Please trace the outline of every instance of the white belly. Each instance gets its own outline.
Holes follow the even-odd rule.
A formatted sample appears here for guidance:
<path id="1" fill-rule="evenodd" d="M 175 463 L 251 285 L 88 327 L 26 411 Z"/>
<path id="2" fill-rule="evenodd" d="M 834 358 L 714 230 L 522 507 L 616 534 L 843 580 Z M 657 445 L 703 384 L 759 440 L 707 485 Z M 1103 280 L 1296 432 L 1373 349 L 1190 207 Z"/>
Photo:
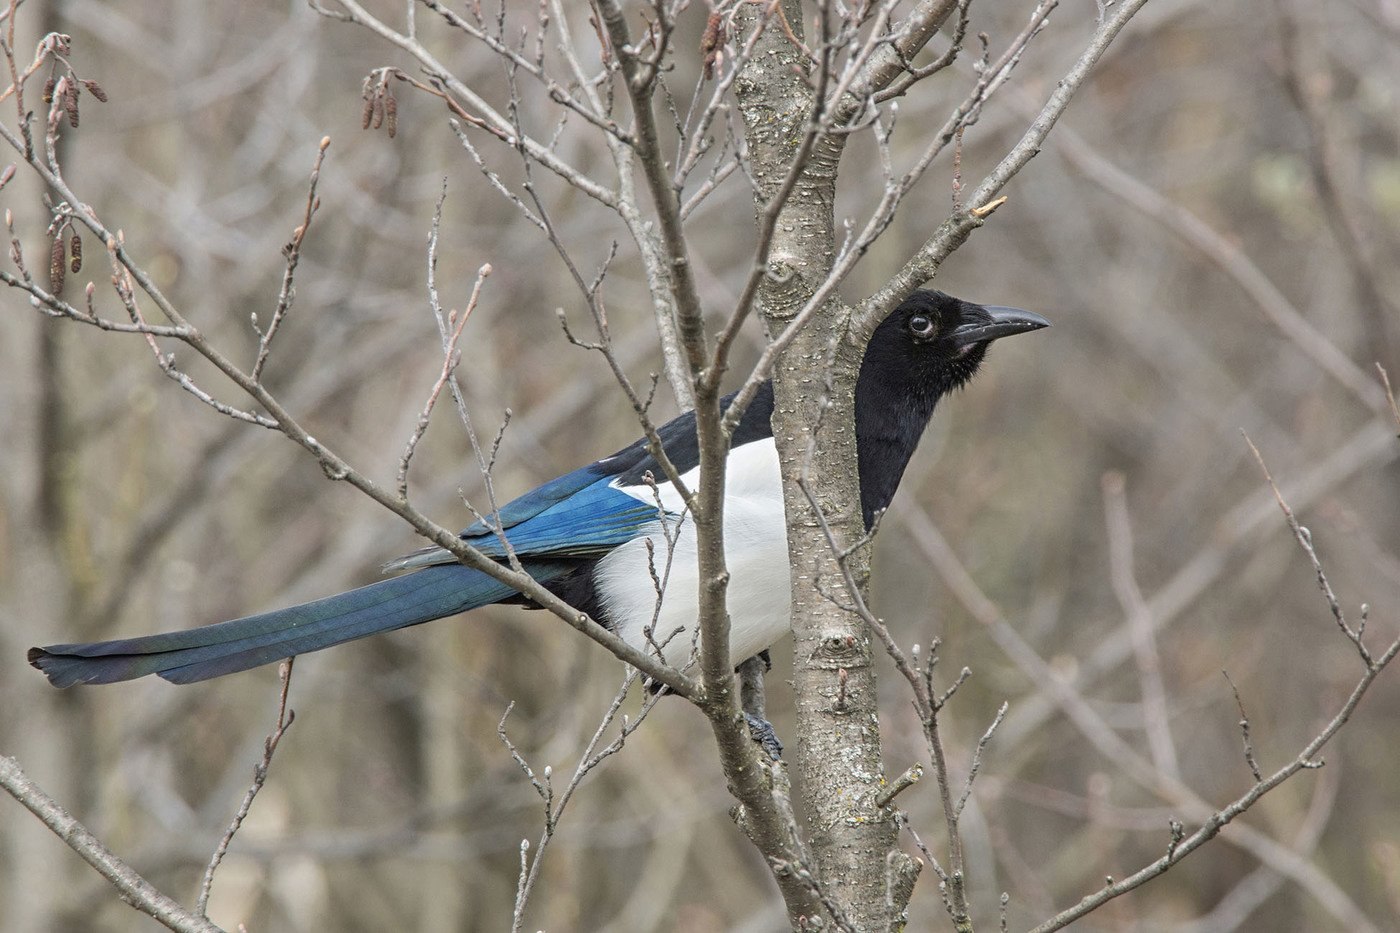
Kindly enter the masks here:
<path id="1" fill-rule="evenodd" d="M 753 442 L 731 452 L 727 467 L 724 521 L 726 560 L 730 578 L 726 600 L 731 620 L 730 653 L 735 665 L 771 645 L 790 630 L 790 571 L 777 455 L 772 440 Z M 605 611 L 621 638 L 647 651 L 646 626 L 652 626 L 654 641 L 666 644 L 663 653 L 669 664 L 685 665 L 695 639 L 699 581 L 694 524 L 688 518 L 677 523 L 670 519 L 673 541 L 669 546 L 658 520 L 644 535 L 613 550 L 599 561 L 593 577 Z M 679 498 L 669 484 L 659 484 L 657 492 L 668 511 L 680 512 Z M 647 487 L 620 489 L 653 504 L 657 494 Z M 688 487 L 694 489 L 698 470 L 682 476 Z M 651 571 L 665 584 L 659 593 Z M 645 538 L 652 540 L 652 555 L 648 555 Z"/>

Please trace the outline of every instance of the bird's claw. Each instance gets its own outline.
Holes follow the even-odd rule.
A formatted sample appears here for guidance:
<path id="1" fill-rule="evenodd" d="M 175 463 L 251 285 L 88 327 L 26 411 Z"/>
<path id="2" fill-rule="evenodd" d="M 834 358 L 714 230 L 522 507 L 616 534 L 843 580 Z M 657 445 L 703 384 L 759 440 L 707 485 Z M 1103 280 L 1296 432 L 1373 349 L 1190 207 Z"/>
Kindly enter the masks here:
<path id="1" fill-rule="evenodd" d="M 745 712 L 744 717 L 749 729 L 751 737 L 768 755 L 772 761 L 776 762 L 782 759 L 783 746 L 771 722 L 749 713 Z"/>

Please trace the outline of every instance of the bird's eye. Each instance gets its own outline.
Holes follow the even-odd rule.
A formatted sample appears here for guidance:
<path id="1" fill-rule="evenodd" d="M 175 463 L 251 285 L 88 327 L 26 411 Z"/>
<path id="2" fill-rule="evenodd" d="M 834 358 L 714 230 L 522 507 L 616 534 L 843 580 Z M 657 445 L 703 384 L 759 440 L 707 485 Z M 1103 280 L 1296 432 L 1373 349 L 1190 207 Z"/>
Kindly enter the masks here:
<path id="1" fill-rule="evenodd" d="M 907 326 L 911 334 L 918 338 L 927 339 L 933 336 L 936 329 L 934 323 L 929 317 L 922 315 L 914 315 L 907 321 Z"/>

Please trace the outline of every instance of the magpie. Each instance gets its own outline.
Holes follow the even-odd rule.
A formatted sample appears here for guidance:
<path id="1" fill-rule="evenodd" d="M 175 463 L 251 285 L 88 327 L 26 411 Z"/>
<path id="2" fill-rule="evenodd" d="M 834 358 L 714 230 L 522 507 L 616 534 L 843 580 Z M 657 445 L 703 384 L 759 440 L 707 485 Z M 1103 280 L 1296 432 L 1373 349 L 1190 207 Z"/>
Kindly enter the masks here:
<path id="1" fill-rule="evenodd" d="M 483 520 L 462 531 L 461 538 L 493 559 L 507 561 L 507 543 L 530 576 L 637 647 L 647 651 L 649 626 L 658 641 L 679 630 L 661 649 L 667 662 L 677 666 L 689 660 L 697 611 L 698 574 L 695 533 L 682 499 L 642 440 L 530 491 L 497 510 L 500 532 Z M 496 603 L 532 604 L 527 598 L 486 574 L 460 564 L 444 549 L 431 547 L 385 565 L 400 575 L 311 602 L 194 629 L 86 644 L 60 644 L 30 649 L 27 659 L 57 686 L 124 681 L 153 673 L 172 683 L 192 683 Z M 855 390 L 855 423 L 862 511 L 866 527 L 887 507 L 940 398 L 971 380 L 993 340 L 1049 326 L 1045 318 L 1024 310 L 973 303 L 925 289 L 911 295 L 877 326 L 865 351 Z M 731 614 L 731 656 L 740 661 L 763 652 L 789 630 L 790 580 L 779 463 L 770 422 L 774 403 L 771 383 L 765 381 L 733 431 L 727 462 L 724 522 Z M 693 412 L 677 417 L 657 430 L 664 449 L 688 488 L 695 488 L 699 459 Z M 653 573 L 669 566 L 660 606 Z"/>

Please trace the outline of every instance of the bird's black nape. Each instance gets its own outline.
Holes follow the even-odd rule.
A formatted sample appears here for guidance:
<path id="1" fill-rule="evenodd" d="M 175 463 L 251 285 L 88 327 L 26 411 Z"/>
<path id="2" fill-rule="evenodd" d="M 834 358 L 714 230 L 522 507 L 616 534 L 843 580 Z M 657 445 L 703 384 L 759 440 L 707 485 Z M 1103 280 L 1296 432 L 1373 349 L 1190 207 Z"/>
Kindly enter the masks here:
<path id="1" fill-rule="evenodd" d="M 934 290 L 919 290 L 910 295 L 876 328 L 867 347 L 856 387 L 856 421 L 864 519 L 869 528 L 876 512 L 887 507 L 940 397 L 966 384 L 975 375 L 991 342 L 1001 338 L 1050 326 L 1040 315 L 1014 308 L 978 305 Z"/>

